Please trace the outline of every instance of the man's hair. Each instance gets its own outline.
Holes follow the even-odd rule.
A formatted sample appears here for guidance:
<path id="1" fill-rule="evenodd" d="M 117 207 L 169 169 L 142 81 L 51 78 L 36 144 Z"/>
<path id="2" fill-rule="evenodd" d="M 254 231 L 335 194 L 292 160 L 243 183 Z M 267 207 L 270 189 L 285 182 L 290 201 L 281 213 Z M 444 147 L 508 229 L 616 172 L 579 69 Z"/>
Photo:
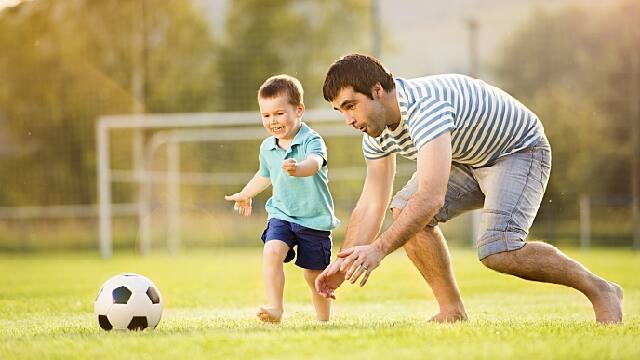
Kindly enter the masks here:
<path id="1" fill-rule="evenodd" d="M 325 99 L 330 102 L 334 100 L 338 95 L 339 91 L 343 88 L 351 86 L 355 91 L 363 94 L 373 99 L 371 92 L 374 85 L 380 83 L 383 89 L 388 92 L 395 88 L 393 76 L 377 59 L 366 55 L 358 54 L 349 54 L 335 61 L 330 67 L 326 76 L 323 88 L 323 94 Z"/>
<path id="2" fill-rule="evenodd" d="M 258 91 L 258 98 L 267 99 L 285 95 L 288 97 L 288 103 L 292 105 L 297 106 L 303 103 L 303 95 L 304 91 L 300 82 L 297 78 L 284 74 L 276 75 L 269 78 L 262 84 Z"/>

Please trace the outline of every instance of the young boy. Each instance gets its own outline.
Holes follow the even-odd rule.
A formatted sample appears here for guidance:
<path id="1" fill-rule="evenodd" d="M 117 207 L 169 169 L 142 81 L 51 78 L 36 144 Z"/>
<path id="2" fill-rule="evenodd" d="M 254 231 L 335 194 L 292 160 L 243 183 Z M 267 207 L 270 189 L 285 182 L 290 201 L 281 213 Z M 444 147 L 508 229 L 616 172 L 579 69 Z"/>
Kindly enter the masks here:
<path id="1" fill-rule="evenodd" d="M 257 316 L 264 322 L 279 323 L 283 313 L 284 270 L 283 264 L 295 258 L 294 245 L 298 252 L 295 264 L 304 269 L 304 277 L 310 288 L 317 318 L 321 321 L 328 321 L 330 313 L 330 300 L 319 295 L 315 289 L 314 281 L 330 262 L 332 244 L 330 231 L 340 223 L 333 212 L 333 201 L 328 188 L 326 145 L 320 135 L 300 121 L 304 113 L 303 88 L 297 79 L 287 75 L 278 75 L 267 79 L 258 92 L 258 99 L 263 125 L 271 136 L 265 139 L 260 146 L 260 169 L 241 192 L 225 197 L 227 201 L 235 201 L 235 208 L 241 215 L 250 216 L 253 197 L 272 185 L 272 197 L 267 201 L 268 223 L 262 235 L 264 244 L 263 265 L 265 289 L 269 304 L 259 309 Z"/>

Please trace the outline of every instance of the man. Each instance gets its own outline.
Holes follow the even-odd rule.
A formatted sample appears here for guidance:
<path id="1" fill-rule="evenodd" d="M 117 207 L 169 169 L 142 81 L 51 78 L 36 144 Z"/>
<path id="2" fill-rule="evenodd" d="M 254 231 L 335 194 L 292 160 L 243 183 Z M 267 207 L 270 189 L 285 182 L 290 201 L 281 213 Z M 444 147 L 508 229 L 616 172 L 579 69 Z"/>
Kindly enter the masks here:
<path id="1" fill-rule="evenodd" d="M 560 284 L 578 289 L 591 301 L 597 322 L 617 323 L 622 321 L 622 289 L 616 284 L 598 277 L 551 245 L 539 242 L 526 241 L 528 231 L 535 217 L 545 190 L 551 169 L 551 150 L 542 125 L 536 115 L 508 94 L 479 80 L 460 75 L 441 75 L 407 80 L 393 77 L 377 59 L 353 53 L 338 60 L 328 70 L 323 89 L 325 99 L 344 116 L 346 124 L 364 132 L 362 147 L 367 166 L 367 175 L 361 196 L 352 214 L 341 253 L 316 280 L 316 290 L 325 297 L 335 298 L 334 292 L 346 279 L 353 283 L 362 277 L 360 286 L 364 286 L 372 272 L 385 256 L 402 246 L 432 289 L 440 310 L 431 320 L 438 322 L 452 322 L 468 319 L 452 269 L 445 240 L 437 225 L 471 209 L 482 208 L 480 234 L 476 242 L 479 259 L 489 268 L 529 280 Z M 417 171 L 405 187 L 392 198 L 396 153 L 417 162 Z M 392 225 L 378 236 L 388 204 L 394 217 Z"/>

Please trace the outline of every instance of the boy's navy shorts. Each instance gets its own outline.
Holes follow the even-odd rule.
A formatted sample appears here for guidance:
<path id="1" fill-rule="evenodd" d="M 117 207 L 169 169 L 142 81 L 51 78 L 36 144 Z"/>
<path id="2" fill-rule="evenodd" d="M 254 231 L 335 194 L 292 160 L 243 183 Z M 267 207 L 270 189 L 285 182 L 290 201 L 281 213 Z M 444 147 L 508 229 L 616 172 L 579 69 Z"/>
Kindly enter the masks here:
<path id="1" fill-rule="evenodd" d="M 272 218 L 268 222 L 266 228 L 261 237 L 262 241 L 265 243 L 271 240 L 280 240 L 286 243 L 290 248 L 284 261 L 286 263 L 291 261 L 296 255 L 293 247 L 297 246 L 298 255 L 295 264 L 301 268 L 313 270 L 324 270 L 330 262 L 332 245 L 331 232 L 312 229 L 289 221 Z"/>

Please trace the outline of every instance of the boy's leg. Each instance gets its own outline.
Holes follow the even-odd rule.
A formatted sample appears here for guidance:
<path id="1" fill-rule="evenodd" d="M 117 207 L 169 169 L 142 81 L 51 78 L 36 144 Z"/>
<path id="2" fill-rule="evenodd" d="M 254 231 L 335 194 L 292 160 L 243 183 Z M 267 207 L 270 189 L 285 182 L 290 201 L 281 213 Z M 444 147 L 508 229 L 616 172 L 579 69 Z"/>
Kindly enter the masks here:
<path id="1" fill-rule="evenodd" d="M 257 315 L 262 321 L 275 323 L 280 322 L 283 311 L 283 295 L 285 279 L 283 267 L 283 262 L 290 248 L 286 243 L 280 240 L 270 240 L 265 243 L 263 251 L 263 273 L 265 290 L 268 301 L 268 306 L 260 308 Z"/>
<path id="2" fill-rule="evenodd" d="M 325 298 L 318 294 L 315 287 L 315 280 L 320 273 L 329 265 L 331 256 L 332 243 L 330 231 L 324 231 L 311 229 L 298 224 L 292 224 L 292 228 L 295 233 L 297 238 L 298 252 L 295 264 L 303 269 L 304 273 L 304 277 L 312 293 L 312 298 L 316 313 L 317 319 L 321 321 L 328 321 L 330 314 L 330 299 Z"/>
<path id="3" fill-rule="evenodd" d="M 317 319 L 321 321 L 328 321 L 330 316 L 331 299 L 325 298 L 318 294 L 315 287 L 315 280 L 320 273 L 322 273 L 322 270 L 316 270 L 304 269 L 304 277 L 311 290 L 313 304 L 315 308 L 316 314 Z"/>

